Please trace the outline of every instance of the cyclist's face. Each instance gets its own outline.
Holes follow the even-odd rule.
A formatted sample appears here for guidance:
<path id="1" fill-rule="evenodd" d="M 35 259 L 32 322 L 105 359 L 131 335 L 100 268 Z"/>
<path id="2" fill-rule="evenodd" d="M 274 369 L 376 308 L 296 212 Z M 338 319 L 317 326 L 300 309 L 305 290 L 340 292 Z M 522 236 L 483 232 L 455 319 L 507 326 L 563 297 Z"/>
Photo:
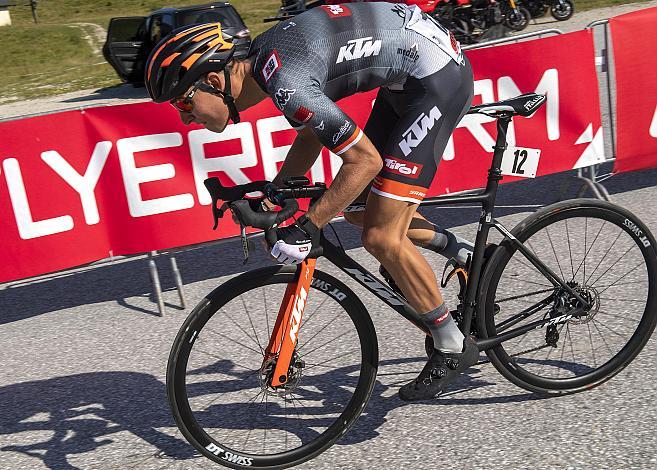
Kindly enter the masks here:
<path id="1" fill-rule="evenodd" d="M 207 92 L 197 89 L 189 102 L 191 108 L 188 112 L 178 108 L 182 122 L 186 124 L 197 123 L 202 125 L 207 129 L 214 132 L 222 132 L 228 123 L 229 119 L 229 112 L 227 107 L 222 98 Z M 207 83 L 223 91 L 224 83 L 224 79 L 221 74 L 213 73 L 208 74 Z M 182 98 L 188 95 L 192 90 L 192 86 Z"/>

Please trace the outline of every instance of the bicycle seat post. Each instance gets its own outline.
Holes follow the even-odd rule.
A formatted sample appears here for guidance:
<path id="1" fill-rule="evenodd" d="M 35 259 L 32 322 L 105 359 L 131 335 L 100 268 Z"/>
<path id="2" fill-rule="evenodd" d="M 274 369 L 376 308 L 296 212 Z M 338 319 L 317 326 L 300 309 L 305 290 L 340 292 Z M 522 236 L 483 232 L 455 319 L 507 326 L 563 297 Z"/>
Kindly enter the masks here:
<path id="1" fill-rule="evenodd" d="M 505 114 L 497 118 L 497 134 L 491 166 L 489 170 L 486 188 L 482 195 L 482 210 L 479 222 L 479 227 L 476 238 L 474 251 L 471 263 L 465 299 L 465 305 L 462 326 L 462 330 L 466 335 L 470 331 L 471 323 L 476 300 L 476 294 L 480 277 L 486 243 L 490 227 L 493 225 L 492 213 L 494 209 L 497 189 L 502 176 L 501 169 L 502 157 L 508 146 L 506 138 L 509 124 L 513 116 Z"/>

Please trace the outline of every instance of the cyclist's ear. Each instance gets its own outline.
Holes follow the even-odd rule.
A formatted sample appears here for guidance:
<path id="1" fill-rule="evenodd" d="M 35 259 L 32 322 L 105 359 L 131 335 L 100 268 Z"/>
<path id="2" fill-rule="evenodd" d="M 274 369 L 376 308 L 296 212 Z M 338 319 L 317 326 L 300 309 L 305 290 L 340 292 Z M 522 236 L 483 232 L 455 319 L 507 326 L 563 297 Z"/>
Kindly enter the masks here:
<path id="1" fill-rule="evenodd" d="M 210 72 L 204 77 L 204 81 L 210 85 L 220 90 L 223 90 L 224 84 L 224 79 L 222 73 L 214 72 Z"/>

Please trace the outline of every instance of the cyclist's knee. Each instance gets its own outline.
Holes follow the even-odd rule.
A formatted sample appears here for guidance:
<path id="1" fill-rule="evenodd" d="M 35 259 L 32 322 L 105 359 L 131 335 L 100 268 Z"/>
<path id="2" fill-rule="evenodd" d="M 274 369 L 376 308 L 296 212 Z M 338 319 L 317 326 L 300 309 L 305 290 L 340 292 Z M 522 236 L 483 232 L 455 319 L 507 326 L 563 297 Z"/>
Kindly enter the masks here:
<path id="1" fill-rule="evenodd" d="M 362 242 L 367 251 L 378 259 L 382 259 L 386 258 L 397 259 L 402 244 L 401 237 L 389 230 L 383 227 L 372 227 L 363 229 L 361 237 Z"/>

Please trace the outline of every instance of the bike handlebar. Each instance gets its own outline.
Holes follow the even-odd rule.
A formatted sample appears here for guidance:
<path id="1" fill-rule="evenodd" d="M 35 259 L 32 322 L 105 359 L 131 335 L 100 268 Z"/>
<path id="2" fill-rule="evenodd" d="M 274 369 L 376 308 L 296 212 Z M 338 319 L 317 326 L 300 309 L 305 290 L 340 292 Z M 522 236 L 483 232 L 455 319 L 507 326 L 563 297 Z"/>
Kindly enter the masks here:
<path id="1" fill-rule="evenodd" d="M 279 224 L 292 217 L 299 209 L 297 198 L 316 198 L 322 195 L 326 188 L 325 184 L 319 183 L 308 187 L 309 182 L 305 177 L 288 179 L 284 181 L 288 187 L 280 188 L 273 183 L 263 180 L 230 187 L 223 186 L 217 177 L 205 179 L 204 184 L 212 198 L 212 207 L 214 219 L 214 230 L 218 225 L 218 220 L 223 217 L 226 208 L 230 209 L 243 227 L 252 227 L 264 230 L 267 242 L 272 246 L 276 241 L 275 231 Z M 265 198 L 282 208 L 277 211 L 260 212 L 254 209 L 254 203 L 258 204 Z M 262 198 L 245 199 L 246 194 L 253 192 L 263 192 Z M 221 207 L 216 206 L 219 200 L 225 201 Z"/>

